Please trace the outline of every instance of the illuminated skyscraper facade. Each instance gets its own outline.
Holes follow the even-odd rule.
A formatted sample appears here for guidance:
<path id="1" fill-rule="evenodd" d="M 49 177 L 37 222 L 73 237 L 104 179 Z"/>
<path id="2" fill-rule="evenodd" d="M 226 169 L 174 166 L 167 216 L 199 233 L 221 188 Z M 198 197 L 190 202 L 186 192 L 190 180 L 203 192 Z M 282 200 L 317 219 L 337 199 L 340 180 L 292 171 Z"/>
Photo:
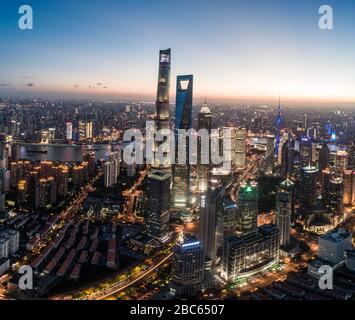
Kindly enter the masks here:
<path id="1" fill-rule="evenodd" d="M 234 163 L 237 168 L 243 168 L 245 167 L 246 157 L 246 138 L 247 134 L 246 129 L 241 127 L 242 128 L 236 128 L 235 132 L 234 149 L 235 154 L 234 155 Z"/>
<path id="2" fill-rule="evenodd" d="M 171 290 L 177 296 L 194 294 L 196 291 L 201 290 L 204 276 L 203 251 L 201 242 L 191 236 L 190 238 L 182 239 L 182 241 L 177 243 L 173 249 L 172 273 Z"/>
<path id="3" fill-rule="evenodd" d="M 169 96 L 170 82 L 171 60 L 171 49 L 164 50 L 160 50 L 159 59 L 159 71 L 157 93 L 156 108 L 157 130 L 164 129 L 168 129 L 169 127 L 170 116 L 169 107 Z"/>
<path id="4" fill-rule="evenodd" d="M 179 133 L 179 129 L 188 131 L 192 126 L 192 114 L 193 92 L 193 76 L 191 75 L 177 76 L 176 102 L 175 123 L 175 155 L 176 162 L 173 167 L 173 195 L 172 203 L 174 207 L 185 207 L 189 204 L 190 180 L 189 138 Z M 185 155 L 185 163 L 177 163 L 179 158 L 179 154 Z M 179 143 L 179 138 L 182 138 L 181 141 L 185 140 L 186 142 Z"/>
<path id="5" fill-rule="evenodd" d="M 168 134 L 168 129 L 170 129 L 170 113 L 169 98 L 170 84 L 171 62 L 171 49 L 164 50 L 160 50 L 159 57 L 159 69 L 157 90 L 156 105 L 156 112 L 155 117 L 156 121 L 156 125 L 154 126 L 155 132 L 160 131 L 164 135 Z M 155 160 L 153 164 L 153 169 L 166 170 L 170 170 L 170 164 L 169 160 L 164 161 L 163 159 L 159 158 L 157 153 L 159 148 L 163 143 L 159 142 L 155 142 L 154 145 L 155 156 Z M 169 150 L 163 150 L 164 156 L 170 151 L 170 147 Z"/>
<path id="6" fill-rule="evenodd" d="M 345 203 L 343 204 L 348 206 L 353 204 L 354 202 L 355 204 L 355 171 L 349 170 L 345 170 L 344 173 L 343 183 L 344 187 L 344 196 L 343 201 Z"/>
<path id="7" fill-rule="evenodd" d="M 258 202 L 258 187 L 257 182 L 253 181 L 244 182 L 240 183 L 238 201 L 237 228 L 237 234 L 242 235 L 255 230 L 257 227 Z"/>
<path id="8" fill-rule="evenodd" d="M 209 190 L 204 194 L 202 194 L 200 199 L 199 224 L 199 238 L 202 243 L 205 262 L 212 265 L 214 263 L 216 254 L 215 250 L 216 232 L 216 200 L 217 192 Z"/>

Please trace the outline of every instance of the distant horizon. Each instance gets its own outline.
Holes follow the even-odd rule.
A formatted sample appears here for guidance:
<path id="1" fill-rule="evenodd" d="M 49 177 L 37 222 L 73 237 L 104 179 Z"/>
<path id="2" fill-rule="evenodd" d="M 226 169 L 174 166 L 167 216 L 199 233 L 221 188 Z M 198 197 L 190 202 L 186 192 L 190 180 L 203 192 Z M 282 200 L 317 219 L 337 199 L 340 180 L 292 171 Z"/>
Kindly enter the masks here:
<path id="1" fill-rule="evenodd" d="M 87 100 L 108 101 L 122 102 L 120 101 L 132 102 L 149 103 L 154 104 L 156 99 L 155 95 L 125 94 L 104 93 L 100 94 L 90 93 L 85 92 L 73 94 L 64 92 L 42 92 L 38 94 L 35 90 L 29 93 L 21 93 L 17 92 L 14 94 L 0 94 L 0 99 L 7 99 L 32 100 L 36 99 L 41 100 L 61 100 L 65 101 L 69 100 L 78 101 Z M 203 104 L 206 100 L 207 104 L 216 105 L 220 104 L 231 105 L 243 105 L 258 106 L 256 105 L 273 107 L 278 106 L 279 100 L 278 102 L 279 97 L 228 97 L 194 96 L 193 104 L 196 105 Z M 355 107 L 355 101 L 343 101 L 339 100 L 325 101 L 315 99 L 291 98 L 281 98 L 281 105 L 284 107 L 314 107 L 337 108 L 346 108 Z M 170 104 L 175 104 L 175 95 L 170 95 Z"/>

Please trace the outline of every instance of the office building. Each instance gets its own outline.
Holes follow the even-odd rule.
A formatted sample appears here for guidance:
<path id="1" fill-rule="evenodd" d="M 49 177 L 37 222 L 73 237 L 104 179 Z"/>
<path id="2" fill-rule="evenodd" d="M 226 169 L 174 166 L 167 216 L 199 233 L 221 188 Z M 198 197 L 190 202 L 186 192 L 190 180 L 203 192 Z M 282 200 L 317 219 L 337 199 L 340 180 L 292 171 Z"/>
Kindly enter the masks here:
<path id="1" fill-rule="evenodd" d="M 200 199 L 199 220 L 199 238 L 202 244 L 205 263 L 207 265 L 207 269 L 214 264 L 216 256 L 216 243 L 215 245 L 216 237 L 216 191 L 209 190 L 204 194 L 202 194 Z"/>
<path id="2" fill-rule="evenodd" d="M 258 203 L 258 187 L 257 182 L 253 181 L 245 181 L 240 183 L 239 189 L 238 200 L 237 202 L 239 207 L 237 217 L 237 234 L 242 235 L 255 230 L 257 227 Z"/>
<path id="3" fill-rule="evenodd" d="M 87 122 L 86 121 L 85 128 L 85 135 L 86 139 L 92 139 L 93 137 L 93 122 L 91 121 Z"/>
<path id="4" fill-rule="evenodd" d="M 337 175 L 338 174 L 342 174 L 344 170 L 347 170 L 348 168 L 348 154 L 347 152 L 342 150 L 343 151 L 337 151 L 336 156 L 335 167 Z"/>
<path id="5" fill-rule="evenodd" d="M 331 264 L 338 264 L 344 261 L 344 254 L 346 250 L 352 249 L 352 234 L 342 229 L 337 229 L 339 230 L 332 231 L 324 235 L 319 238 L 319 247 L 318 258 L 322 260 Z"/>
<path id="6" fill-rule="evenodd" d="M 147 224 L 146 222 L 148 236 L 150 236 L 159 238 L 163 236 L 168 232 L 169 214 L 169 210 L 170 188 L 171 178 L 170 174 L 164 171 L 158 171 L 158 170 L 150 173 L 148 177 L 149 185 L 149 195 L 148 200 L 149 204 L 148 207 Z"/>
<path id="7" fill-rule="evenodd" d="M 193 295 L 202 289 L 202 287 L 204 276 L 204 269 L 202 243 L 195 238 L 189 237 L 190 238 L 183 239 L 177 242 L 173 249 L 172 274 L 171 287 L 171 291 L 177 296 Z"/>
<path id="8" fill-rule="evenodd" d="M 329 211 L 341 217 L 343 214 L 343 179 L 339 177 L 334 177 L 330 180 L 329 185 L 329 187 L 327 197 L 326 199 L 327 203 L 327 207 Z"/>
<path id="9" fill-rule="evenodd" d="M 178 130 L 184 130 L 185 133 L 192 128 L 192 111 L 193 89 L 193 76 L 191 75 L 177 76 L 176 104 L 175 121 L 175 156 L 176 162 L 172 167 L 173 176 L 172 205 L 177 208 L 186 207 L 190 204 L 190 171 L 189 146 L 189 138 Z M 178 163 L 180 157 L 184 158 L 184 163 Z"/>
<path id="10" fill-rule="evenodd" d="M 235 132 L 234 141 L 234 165 L 238 168 L 243 168 L 245 167 L 246 157 L 246 141 L 247 133 L 245 128 L 236 128 Z"/>
<path id="11" fill-rule="evenodd" d="M 294 150 L 294 142 L 289 136 L 289 138 L 282 146 L 281 164 L 283 176 L 287 176 L 293 173 L 295 156 L 294 155 L 295 151 Z"/>
<path id="12" fill-rule="evenodd" d="M 303 137 L 300 142 L 299 151 L 300 159 L 300 163 L 301 167 L 305 167 L 310 166 L 312 165 L 313 157 L 313 149 L 311 140 L 307 137 Z"/>
<path id="13" fill-rule="evenodd" d="M 301 205 L 304 212 L 307 212 L 316 206 L 317 202 L 317 177 L 318 169 L 315 167 L 309 166 L 301 168 L 301 172 L 300 195 L 301 201 Z"/>
<path id="14" fill-rule="evenodd" d="M 229 189 L 225 187 L 217 191 L 216 196 L 214 201 L 216 202 L 216 220 L 215 243 L 215 260 L 218 261 L 221 257 L 222 253 L 222 249 L 224 241 L 227 237 L 232 236 L 237 234 L 238 218 L 238 209 L 237 205 L 230 197 L 227 193 Z"/>
<path id="15" fill-rule="evenodd" d="M 264 271 L 271 267 L 273 265 L 278 262 L 280 245 L 279 240 L 279 232 L 276 226 L 272 225 L 264 225 L 248 233 L 241 236 L 235 236 L 227 238 L 224 243 L 221 265 L 221 276 L 228 281 L 234 281 L 239 278 L 248 277 Z"/>
<path id="16" fill-rule="evenodd" d="M 326 169 L 330 167 L 330 150 L 328 146 L 324 143 L 321 148 L 319 152 L 318 165 L 319 171 L 321 172 Z"/>
<path id="17" fill-rule="evenodd" d="M 345 170 L 344 173 L 343 183 L 344 187 L 344 197 L 343 201 L 344 205 L 349 206 L 355 203 L 355 171 L 349 170 Z"/>
<path id="18" fill-rule="evenodd" d="M 67 122 L 66 125 L 66 139 L 68 140 L 72 140 L 73 138 L 73 126 L 72 122 Z"/>
<path id="19" fill-rule="evenodd" d="M 210 174 L 211 166 L 211 147 L 210 140 L 207 142 L 202 140 L 200 136 L 198 136 L 198 144 L 197 155 L 198 159 L 197 168 L 197 188 L 199 192 L 205 192 L 208 188 L 208 183 Z M 208 107 L 206 103 L 201 109 L 198 114 L 198 130 L 206 130 L 210 135 L 212 128 L 212 113 Z M 203 154 L 208 157 L 208 163 L 202 163 Z M 207 149 L 206 143 L 208 143 L 208 147 Z M 202 148 L 202 143 L 204 144 Z"/>

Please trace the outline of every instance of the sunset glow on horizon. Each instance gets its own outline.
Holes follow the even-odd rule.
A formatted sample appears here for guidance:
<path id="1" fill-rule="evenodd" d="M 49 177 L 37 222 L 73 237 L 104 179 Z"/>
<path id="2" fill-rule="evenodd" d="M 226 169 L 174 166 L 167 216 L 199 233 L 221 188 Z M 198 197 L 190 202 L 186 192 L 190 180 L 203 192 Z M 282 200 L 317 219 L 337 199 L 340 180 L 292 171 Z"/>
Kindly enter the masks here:
<path id="1" fill-rule="evenodd" d="M 106 0 L 90 5 L 85 1 L 45 3 L 37 0 L 29 1 L 34 13 L 34 31 L 20 31 L 17 26 L 19 1 L 4 0 L 0 5 L 0 51 L 0 96 L 5 97 L 81 97 L 147 99 L 154 101 L 156 92 L 158 53 L 160 49 L 172 48 L 172 74 L 171 97 L 175 94 L 176 76 L 180 74 L 194 74 L 194 98 L 196 102 L 203 100 L 254 103 L 275 103 L 280 95 L 286 104 L 355 104 L 355 45 L 351 39 L 355 39 L 355 29 L 351 22 L 355 16 L 355 5 L 345 1 L 328 1 L 334 8 L 335 29 L 325 31 L 318 28 L 320 0 L 300 1 L 295 4 L 288 0 L 250 1 L 175 0 L 165 1 L 122 0 L 118 1 Z"/>

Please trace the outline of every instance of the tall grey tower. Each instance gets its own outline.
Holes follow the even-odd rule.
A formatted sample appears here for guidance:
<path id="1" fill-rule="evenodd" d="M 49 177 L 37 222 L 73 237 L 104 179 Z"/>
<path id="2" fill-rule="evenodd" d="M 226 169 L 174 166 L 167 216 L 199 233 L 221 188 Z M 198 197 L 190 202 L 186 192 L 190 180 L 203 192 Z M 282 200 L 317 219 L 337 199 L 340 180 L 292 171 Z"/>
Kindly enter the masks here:
<path id="1" fill-rule="evenodd" d="M 169 127 L 170 116 L 169 107 L 169 96 L 170 82 L 171 60 L 171 49 L 164 50 L 160 50 L 159 59 L 159 71 L 157 93 L 156 108 L 157 130 L 164 129 L 168 129 Z"/>
<path id="2" fill-rule="evenodd" d="M 156 112 L 155 116 L 156 122 L 156 127 L 154 128 L 156 131 L 162 130 L 161 133 L 166 136 L 170 127 L 169 95 L 170 83 L 171 57 L 171 49 L 164 50 L 160 50 L 159 59 L 159 70 L 157 91 L 156 106 Z M 156 169 L 165 170 L 170 168 L 170 163 L 166 156 L 169 152 L 169 150 L 164 150 L 163 153 L 165 159 L 160 159 L 163 155 L 158 153 L 159 147 L 164 143 L 160 142 L 154 142 L 155 156 L 155 160 L 152 166 Z"/>

